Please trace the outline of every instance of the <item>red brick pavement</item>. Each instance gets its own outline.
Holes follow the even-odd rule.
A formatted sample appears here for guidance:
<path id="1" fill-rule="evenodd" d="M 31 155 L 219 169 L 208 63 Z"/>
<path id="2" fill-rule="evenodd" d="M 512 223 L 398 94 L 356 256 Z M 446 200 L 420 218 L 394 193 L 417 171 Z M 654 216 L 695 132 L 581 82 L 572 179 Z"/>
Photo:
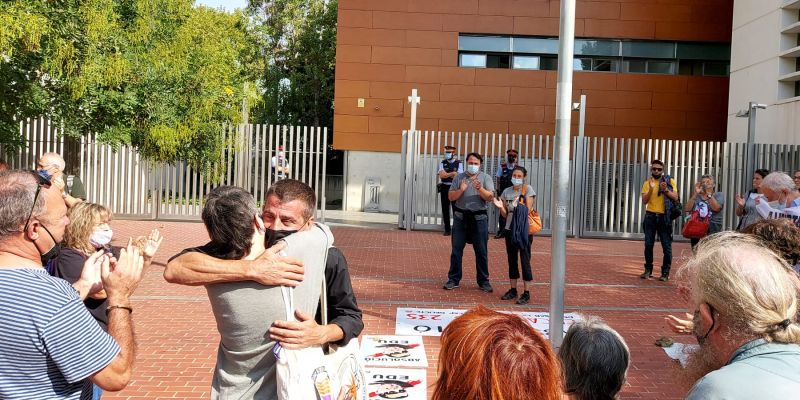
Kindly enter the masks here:
<path id="1" fill-rule="evenodd" d="M 535 238 L 533 261 L 535 283 L 530 306 L 518 306 L 498 300 L 506 288 L 507 266 L 502 240 L 490 240 L 490 274 L 496 292 L 489 294 L 479 291 L 475 283 L 474 256 L 469 248 L 465 251 L 462 287 L 450 292 L 441 289 L 449 263 L 449 239 L 438 233 L 348 228 L 334 228 L 336 245 L 344 251 L 350 266 L 355 291 L 364 313 L 365 334 L 394 334 L 396 307 L 447 308 L 464 309 L 477 304 L 483 304 L 496 309 L 546 311 L 549 303 L 550 238 Z M 208 398 L 218 339 L 215 323 L 203 288 L 172 285 L 162 279 L 163 266 L 168 257 L 187 247 L 205 243 L 207 237 L 201 223 L 137 221 L 114 221 L 113 226 L 118 240 L 159 227 L 166 239 L 134 298 L 135 319 L 139 350 L 134 379 L 126 390 L 105 395 L 104 399 Z M 571 239 L 568 243 L 568 260 L 566 297 L 567 311 L 599 315 L 624 336 L 632 352 L 632 365 L 622 399 L 676 399 L 684 397 L 688 389 L 677 384 L 670 373 L 675 366 L 653 342 L 657 337 L 671 333 L 662 318 L 667 312 L 681 312 L 683 305 L 672 284 L 638 278 L 643 260 L 641 242 L 605 240 Z M 429 386 L 435 382 L 440 338 L 426 337 L 425 342 L 429 360 Z M 687 244 L 674 244 L 676 268 L 690 252 Z M 660 260 L 660 247 L 656 245 L 656 261 Z M 692 338 L 682 337 L 678 341 L 689 342 Z"/>

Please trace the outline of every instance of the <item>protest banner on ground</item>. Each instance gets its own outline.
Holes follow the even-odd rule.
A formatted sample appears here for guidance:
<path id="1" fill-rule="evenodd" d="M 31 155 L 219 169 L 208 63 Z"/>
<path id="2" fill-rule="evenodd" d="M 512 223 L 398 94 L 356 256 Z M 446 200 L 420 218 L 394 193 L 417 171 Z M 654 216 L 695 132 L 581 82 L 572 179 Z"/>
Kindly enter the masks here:
<path id="1" fill-rule="evenodd" d="M 369 399 L 393 399 L 422 400 L 428 400 L 427 392 L 426 369 L 420 369 L 375 368 L 367 368 L 365 372 L 367 383 L 367 391 Z"/>
<path id="2" fill-rule="evenodd" d="M 466 310 L 450 309 L 397 308 L 395 335 L 407 335 L 440 336 L 448 324 L 458 317 L 466 312 Z M 536 329 L 544 335 L 548 337 L 549 331 L 549 313 L 545 312 L 512 312 L 513 314 L 518 315 L 527 321 Z M 579 319 L 578 315 L 573 313 L 567 313 L 564 317 L 565 321 L 564 328 L 565 333 L 575 320 Z"/>
<path id="3" fill-rule="evenodd" d="M 423 341 L 421 336 L 386 336 L 366 335 L 361 338 L 361 352 L 365 366 L 386 367 L 413 367 L 426 368 L 428 365 L 425 351 Z"/>

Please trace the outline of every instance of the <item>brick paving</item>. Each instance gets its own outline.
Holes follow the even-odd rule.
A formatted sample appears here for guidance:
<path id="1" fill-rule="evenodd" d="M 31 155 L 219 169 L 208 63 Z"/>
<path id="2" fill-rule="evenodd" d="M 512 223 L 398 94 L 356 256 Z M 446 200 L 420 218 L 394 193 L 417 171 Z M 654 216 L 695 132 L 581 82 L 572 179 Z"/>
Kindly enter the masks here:
<path id="1" fill-rule="evenodd" d="M 518 306 L 499 300 L 507 285 L 507 266 L 503 241 L 489 239 L 490 273 L 495 292 L 490 294 L 479 291 L 475 282 L 474 255 L 469 247 L 465 250 L 463 279 L 460 288 L 452 291 L 441 290 L 449 263 L 449 239 L 439 233 L 353 228 L 334 228 L 335 242 L 348 258 L 357 298 L 364 312 L 365 334 L 394 334 L 396 307 L 445 308 L 465 309 L 480 303 L 497 310 L 546 311 L 549 305 L 550 238 L 540 237 L 535 238 L 533 259 L 534 281 L 531 305 Z M 185 222 L 141 221 L 113 221 L 117 240 L 146 233 L 153 228 L 160 228 L 166 239 L 133 300 L 139 353 L 133 380 L 126 390 L 104 395 L 103 399 L 183 399 L 208 398 L 218 339 L 215 323 L 203 288 L 172 285 L 162 280 L 163 267 L 168 257 L 187 247 L 204 243 L 208 239 L 202 224 Z M 656 338 L 671 334 L 662 317 L 667 313 L 677 313 L 685 311 L 673 284 L 639 279 L 643 262 L 641 242 L 616 240 L 570 239 L 568 243 L 566 302 L 568 312 L 578 312 L 600 316 L 623 335 L 631 349 L 633 361 L 621 399 L 678 399 L 684 397 L 689 388 L 677 385 L 671 374 L 675 364 L 653 343 Z M 435 381 L 439 347 L 439 337 L 425 337 L 425 343 L 429 361 L 428 377 L 430 395 Z M 674 272 L 690 252 L 687 244 L 675 243 Z M 657 244 L 655 257 L 659 265 L 660 250 Z M 677 341 L 690 342 L 690 337 L 679 337 Z"/>

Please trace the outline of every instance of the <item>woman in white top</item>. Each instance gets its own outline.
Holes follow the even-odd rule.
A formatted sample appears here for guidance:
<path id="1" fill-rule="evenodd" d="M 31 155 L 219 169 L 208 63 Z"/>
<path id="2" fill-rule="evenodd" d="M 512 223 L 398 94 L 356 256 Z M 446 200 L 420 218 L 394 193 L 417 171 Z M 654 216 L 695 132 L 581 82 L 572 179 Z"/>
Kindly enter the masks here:
<path id="1" fill-rule="evenodd" d="M 527 246 L 523 248 L 514 243 L 510 232 L 514 231 L 513 222 L 513 213 L 519 203 L 520 199 L 524 195 L 526 205 L 530 211 L 533 207 L 536 194 L 531 186 L 523 183 L 528 172 L 523 166 L 517 166 L 512 171 L 511 179 L 513 186 L 505 189 L 501 194 L 500 198 L 496 198 L 492 201 L 506 221 L 505 230 L 510 233 L 505 235 L 505 240 L 509 267 L 510 289 L 502 296 L 501 300 L 517 300 L 516 304 L 527 304 L 530 300 L 528 285 L 533 280 L 530 260 L 531 256 L 531 246 L 533 237 L 529 236 Z M 517 299 L 517 282 L 520 277 L 519 260 L 521 260 L 524 293 Z"/>

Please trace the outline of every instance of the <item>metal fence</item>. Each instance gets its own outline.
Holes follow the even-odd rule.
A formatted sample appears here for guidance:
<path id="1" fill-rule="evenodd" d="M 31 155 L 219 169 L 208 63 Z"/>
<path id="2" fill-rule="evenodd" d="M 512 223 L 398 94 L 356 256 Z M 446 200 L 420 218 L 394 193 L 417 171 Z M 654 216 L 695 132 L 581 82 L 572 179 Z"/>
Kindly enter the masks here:
<path id="1" fill-rule="evenodd" d="M 704 174 L 713 175 L 726 199 L 723 211 L 725 229 L 734 229 L 739 222 L 735 214 L 735 196 L 750 191 L 751 172 L 745 172 L 746 143 L 619 138 L 575 137 L 572 143 L 571 159 L 572 207 L 569 224 L 572 236 L 626 238 L 643 238 L 642 224 L 644 212 L 640 193 L 644 182 L 650 174 L 649 167 L 651 159 L 660 159 L 666 164 L 666 173 L 675 178 L 682 201 L 693 195 L 694 183 Z M 542 135 L 522 135 L 417 131 L 403 134 L 403 168 L 405 175 L 401 190 L 400 227 L 406 229 L 439 229 L 441 225 L 440 201 L 436 189 L 438 164 L 443 158 L 443 145 L 456 146 L 458 158 L 464 160 L 466 154 L 474 151 L 484 155 L 482 170 L 494 177 L 507 149 L 514 148 L 520 153 L 518 163 L 528 170 L 527 181 L 537 193 L 536 207 L 543 219 L 543 234 L 550 234 L 551 189 L 553 137 Z M 755 144 L 756 166 L 774 171 L 789 171 L 800 168 L 800 145 Z M 684 222 L 678 219 L 673 232 L 679 236 Z M 496 220 L 497 214 L 493 206 L 489 208 L 490 220 Z M 496 223 L 489 226 L 493 233 L 496 228 Z"/>
<path id="2" fill-rule="evenodd" d="M 86 186 L 87 200 L 108 206 L 117 218 L 197 220 L 201 215 L 204 197 L 213 188 L 222 185 L 235 185 L 246 189 L 253 194 L 258 204 L 264 204 L 266 189 L 276 180 L 272 172 L 273 157 L 277 157 L 278 148 L 282 146 L 289 168 L 289 177 L 303 181 L 315 190 L 319 204 L 318 217 L 324 221 L 327 147 L 327 128 L 265 125 L 248 124 L 222 128 L 228 145 L 223 151 L 220 164 L 213 167 L 225 172 L 219 181 L 211 182 L 201 173 L 185 162 L 179 161 L 173 164 L 156 163 L 145 160 L 132 148 L 123 146 L 117 149 L 97 141 L 96 135 L 90 134 L 76 140 L 63 137 L 58 127 L 45 118 L 20 122 L 20 131 L 26 141 L 26 147 L 17 151 L 7 160 L 14 169 L 34 169 L 39 156 L 46 152 L 57 152 L 65 158 L 68 173 L 79 176 Z M 0 144 L 0 155 L 7 153 Z"/>

